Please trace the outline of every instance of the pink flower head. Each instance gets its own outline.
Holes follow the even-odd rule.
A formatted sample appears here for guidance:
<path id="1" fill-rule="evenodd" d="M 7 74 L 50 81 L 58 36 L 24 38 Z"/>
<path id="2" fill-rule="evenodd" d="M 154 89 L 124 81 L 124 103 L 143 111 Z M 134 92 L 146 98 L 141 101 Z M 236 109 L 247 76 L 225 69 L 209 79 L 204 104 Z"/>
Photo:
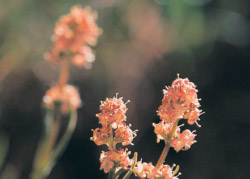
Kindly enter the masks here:
<path id="1" fill-rule="evenodd" d="M 166 123 L 165 121 L 161 121 L 161 122 L 157 124 L 153 123 L 153 125 L 155 128 L 155 130 L 154 131 L 157 136 L 157 143 L 159 143 L 161 139 L 162 140 L 167 140 L 167 138 L 169 134 L 172 130 L 173 127 L 173 123 Z M 180 128 L 178 126 L 175 132 L 175 135 L 173 136 L 178 136 L 180 132 Z"/>
<path id="2" fill-rule="evenodd" d="M 54 34 L 52 37 L 53 42 L 54 40 L 55 46 L 56 48 L 63 51 L 68 50 L 77 51 L 79 48 L 88 44 L 91 45 L 95 45 L 97 41 L 97 37 L 101 34 L 101 29 L 97 26 L 95 22 L 97 18 L 97 13 L 94 11 L 88 6 L 83 9 L 81 7 L 77 6 L 73 6 L 71 9 L 70 14 L 63 16 L 56 25 L 54 30 Z"/>
<path id="3" fill-rule="evenodd" d="M 104 127 L 108 126 L 108 124 L 112 125 L 112 127 L 116 128 L 118 125 L 124 121 L 126 121 L 126 116 L 125 114 L 127 110 L 126 103 L 123 102 L 122 97 L 120 98 L 115 97 L 111 98 L 107 98 L 104 102 L 101 102 L 100 109 L 101 111 L 102 112 L 96 115 L 99 119 L 99 121 Z"/>
<path id="4" fill-rule="evenodd" d="M 174 122 L 178 119 L 184 118 L 185 113 L 191 112 L 200 106 L 199 101 L 198 103 L 197 92 L 198 90 L 195 88 L 196 86 L 186 78 L 184 79 L 178 77 L 177 79 L 173 81 L 172 86 L 166 89 L 168 90 L 164 90 L 164 96 L 162 100 L 162 105 L 159 107 L 158 111 L 158 115 L 159 115 L 161 120 L 165 120 L 167 122 Z"/>
<path id="5" fill-rule="evenodd" d="M 126 103 L 123 102 L 122 98 L 117 98 L 117 96 L 112 98 L 107 98 L 105 101 L 101 101 L 100 110 L 102 111 L 96 115 L 99 119 L 99 123 L 102 125 L 102 129 L 96 128 L 98 129 L 93 130 L 93 137 L 91 137 L 91 141 L 92 139 L 97 145 L 101 145 L 105 144 L 109 147 L 113 147 L 114 148 L 120 142 L 123 146 L 131 144 L 133 140 L 136 135 L 136 131 L 132 131 L 130 127 L 131 127 L 131 125 L 127 125 L 123 122 L 127 119 L 125 114 L 127 110 Z"/>
<path id="6" fill-rule="evenodd" d="M 91 48 L 87 46 L 84 46 L 80 48 L 77 54 L 75 54 L 72 58 L 72 63 L 77 66 L 83 66 L 88 69 L 91 68 L 92 64 L 95 60 L 95 55 L 94 55 L 92 50 Z"/>
<path id="7" fill-rule="evenodd" d="M 130 165 L 132 164 L 132 160 L 128 158 L 130 157 L 129 156 L 130 152 L 129 153 L 126 148 L 126 150 L 121 150 L 123 149 L 118 150 L 114 148 L 110 147 L 109 150 L 110 151 L 104 152 L 104 150 L 101 154 L 100 159 L 101 164 L 100 169 L 101 170 L 103 169 L 105 173 L 108 173 L 114 166 L 115 165 L 120 168 L 126 168 Z"/>
<path id="8" fill-rule="evenodd" d="M 97 26 L 95 22 L 97 18 L 97 14 L 94 10 L 93 12 L 89 6 L 88 6 L 83 9 L 78 6 L 73 6 L 70 13 L 62 17 L 58 22 L 55 27 L 53 37 L 52 35 L 52 40 L 54 44 L 52 48 L 49 52 L 45 54 L 45 58 L 50 61 L 58 63 L 61 60 L 65 58 L 71 60 L 74 65 L 81 66 L 85 66 L 86 68 L 90 68 L 92 62 L 96 59 L 91 49 L 88 45 L 95 45 L 97 41 L 98 36 L 102 33 L 102 30 Z"/>
<path id="9" fill-rule="evenodd" d="M 136 135 L 135 131 L 132 131 L 130 127 L 132 126 L 130 125 L 127 126 L 125 123 L 120 123 L 122 124 L 119 124 L 115 132 L 114 142 L 116 143 L 120 143 L 121 142 L 123 146 L 131 144 L 133 140 Z"/>
<path id="10" fill-rule="evenodd" d="M 151 164 L 153 163 L 149 163 L 138 161 L 140 162 L 137 162 L 135 169 L 135 171 L 138 177 L 139 176 L 141 178 L 147 178 L 151 179 L 155 178 L 156 175 L 160 175 L 160 174 L 157 168 L 156 168 Z"/>
<path id="11" fill-rule="evenodd" d="M 101 170 L 103 169 L 105 173 L 108 173 L 114 166 L 114 161 L 110 160 L 107 155 L 106 152 L 102 151 L 101 155 L 100 156 L 100 163 L 101 161 L 100 170 Z"/>
<path id="12" fill-rule="evenodd" d="M 184 119 L 187 119 L 188 120 L 188 124 L 193 125 L 195 123 L 196 123 L 197 120 L 199 120 L 199 117 L 201 113 L 201 109 L 200 111 L 197 107 L 195 107 L 193 103 L 191 103 L 189 109 L 184 115 Z"/>
<path id="13" fill-rule="evenodd" d="M 181 173 L 177 174 L 178 170 L 178 168 L 174 169 L 176 170 L 174 172 L 173 169 L 175 165 L 172 167 L 171 167 L 168 165 L 162 165 L 160 169 L 159 169 L 161 173 L 161 176 L 165 179 L 178 179 L 178 177 L 180 174 Z"/>
<path id="14" fill-rule="evenodd" d="M 191 146 L 192 144 L 196 142 L 194 139 L 196 135 L 189 130 L 187 129 L 183 131 L 177 138 L 172 140 L 171 145 L 177 153 L 178 152 L 181 150 L 188 150 Z"/>
<path id="15" fill-rule="evenodd" d="M 170 89 L 169 95 L 174 96 L 176 97 L 172 99 L 179 103 L 184 103 L 185 106 L 187 106 L 192 103 L 197 104 L 198 106 L 199 102 L 198 104 L 197 94 L 198 90 L 197 90 L 195 85 L 186 78 L 184 79 L 178 78 L 172 82 L 172 89 Z"/>
<path id="16" fill-rule="evenodd" d="M 93 131 L 93 137 L 91 137 L 91 140 L 95 142 L 97 146 L 98 145 L 102 145 L 104 144 L 109 145 L 110 141 L 110 137 L 112 130 L 111 132 L 110 128 L 98 128 L 94 130 Z"/>
<path id="17" fill-rule="evenodd" d="M 62 88 L 58 86 L 55 86 L 51 88 L 48 90 L 43 98 L 43 101 L 46 106 L 50 108 L 54 108 L 55 102 L 61 102 L 62 104 L 62 111 L 64 112 L 68 112 L 70 108 L 75 110 L 80 106 L 81 102 L 80 97 L 76 88 L 70 85 L 66 85 L 62 87 Z"/>
<path id="18" fill-rule="evenodd" d="M 153 163 L 147 163 L 139 161 L 140 162 L 137 162 L 135 169 L 134 167 L 136 175 L 141 178 L 155 179 L 156 178 L 173 179 L 177 179 L 178 176 L 174 176 L 177 171 L 173 172 L 173 168 L 172 168 L 168 165 L 163 165 L 159 168 L 156 168 L 156 167 L 151 164 Z"/>

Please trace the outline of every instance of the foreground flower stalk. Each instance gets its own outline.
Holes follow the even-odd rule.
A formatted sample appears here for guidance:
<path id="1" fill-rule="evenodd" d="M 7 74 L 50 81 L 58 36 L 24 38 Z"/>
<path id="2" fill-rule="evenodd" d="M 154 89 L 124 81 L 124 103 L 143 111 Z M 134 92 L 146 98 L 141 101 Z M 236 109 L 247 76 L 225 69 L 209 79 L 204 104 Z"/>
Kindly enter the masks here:
<path id="1" fill-rule="evenodd" d="M 76 88 L 68 84 L 69 76 L 69 68 L 70 62 L 74 65 L 79 66 L 83 66 L 89 69 L 95 57 L 89 45 L 93 46 L 97 43 L 97 38 L 101 33 L 101 29 L 98 28 L 95 22 L 97 18 L 97 12 L 92 11 L 90 7 L 82 8 L 78 6 L 73 6 L 70 13 L 62 17 L 56 25 L 54 31 L 52 38 L 53 42 L 53 45 L 49 53 L 44 54 L 46 59 L 52 62 L 60 65 L 60 72 L 57 84 L 51 87 L 46 93 L 43 99 L 43 103 L 45 107 L 46 113 L 44 121 L 44 133 L 38 147 L 33 166 L 33 171 L 31 175 L 31 179 L 43 179 L 47 177 L 62 154 L 67 146 L 75 129 L 77 122 L 77 110 L 81 103 L 80 97 Z M 61 129 L 61 124 L 64 119 L 68 120 L 66 128 L 63 132 Z"/>
<path id="2" fill-rule="evenodd" d="M 117 148 L 117 144 L 124 146 L 131 144 L 133 140 L 136 135 L 136 131 L 131 131 L 131 125 L 128 125 L 125 123 L 126 119 L 126 112 L 127 110 L 126 103 L 123 102 L 123 98 L 118 98 L 116 94 L 116 96 L 112 98 L 107 98 L 105 101 L 101 102 L 100 108 L 101 112 L 97 114 L 101 128 L 96 128 L 98 129 L 93 130 L 93 137 L 90 138 L 98 145 L 107 145 L 107 151 L 102 151 L 100 158 L 101 165 L 100 167 L 101 171 L 103 169 L 105 173 L 109 173 L 108 178 L 113 179 L 118 178 L 120 174 L 124 172 L 129 171 L 131 167 L 134 163 L 134 159 L 130 159 L 129 156 L 131 152 L 128 151 L 128 149 Z"/>
<path id="3" fill-rule="evenodd" d="M 171 140 L 174 135 L 176 131 L 179 120 L 175 120 L 177 121 L 174 124 L 174 126 L 171 131 L 168 135 L 168 136 L 165 141 L 165 146 L 160 156 L 156 165 L 156 168 L 160 168 L 161 164 L 162 166 L 166 158 L 168 153 L 171 146 Z"/>
<path id="4" fill-rule="evenodd" d="M 142 160 L 137 161 L 137 153 L 135 153 L 133 159 L 129 159 L 127 154 L 122 149 L 118 150 L 116 148 L 116 144 L 119 143 L 126 145 L 130 144 L 132 140 L 135 136 L 135 132 L 130 129 L 131 125 L 126 126 L 124 122 L 126 119 L 125 113 L 127 109 L 125 104 L 122 100 L 122 98 L 112 97 L 114 98 L 107 98 L 100 106 L 101 113 L 97 114 L 97 116 L 102 127 L 93 130 L 93 136 L 91 139 L 98 145 L 107 145 L 109 151 L 105 152 L 102 152 L 100 159 L 101 164 L 100 169 L 103 169 L 105 173 L 109 173 L 108 178 L 111 179 L 117 179 L 123 172 L 127 171 L 127 173 L 123 175 L 123 179 L 128 179 L 133 174 L 138 177 L 144 179 L 146 178 L 151 179 L 177 179 L 182 174 L 179 172 L 179 166 L 174 164 L 171 168 L 169 165 L 164 164 L 169 151 L 171 147 L 177 152 L 190 149 L 191 145 L 195 143 L 195 136 L 194 132 L 187 129 L 181 132 L 181 128 L 184 124 L 179 125 L 181 120 L 185 119 L 189 125 L 197 124 L 198 128 L 200 126 L 197 122 L 201 113 L 199 101 L 197 97 L 197 90 L 195 85 L 186 78 L 182 79 L 178 75 L 177 79 L 173 81 L 171 86 L 164 90 L 163 89 L 164 96 L 162 100 L 162 104 L 159 108 L 157 112 L 161 120 L 158 124 L 153 123 L 157 137 L 158 144 L 162 139 L 165 143 L 164 148 L 155 166 L 151 163 L 142 162 Z"/>
<path id="5" fill-rule="evenodd" d="M 196 123 L 199 127 L 197 120 L 199 120 L 199 116 L 201 112 L 198 108 L 200 107 L 199 100 L 197 97 L 197 91 L 194 84 L 187 79 L 182 79 L 178 77 L 178 78 L 173 82 L 171 86 L 164 90 L 164 96 L 162 100 L 162 104 L 158 110 L 158 114 L 162 121 L 158 124 L 152 124 L 155 128 L 155 132 L 157 135 L 157 141 L 164 140 L 165 146 L 159 159 L 156 165 L 158 169 L 164 162 L 170 148 L 171 146 L 178 152 L 181 150 L 186 150 L 190 148 L 192 144 L 196 142 L 194 139 L 195 135 L 187 129 L 180 134 L 180 127 L 178 127 L 178 122 L 179 124 L 180 119 L 186 119 L 189 125 Z"/>

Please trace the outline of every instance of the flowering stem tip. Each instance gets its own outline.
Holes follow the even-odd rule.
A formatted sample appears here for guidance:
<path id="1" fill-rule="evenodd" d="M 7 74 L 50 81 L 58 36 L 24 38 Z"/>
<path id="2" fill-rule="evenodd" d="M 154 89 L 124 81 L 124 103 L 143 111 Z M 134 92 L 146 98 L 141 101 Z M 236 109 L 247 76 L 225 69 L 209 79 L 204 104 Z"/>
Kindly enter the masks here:
<path id="1" fill-rule="evenodd" d="M 129 159 L 130 152 L 127 152 L 127 149 L 117 149 L 116 146 L 119 142 L 124 146 L 130 144 L 136 135 L 135 132 L 130 129 L 131 125 L 125 124 L 126 116 L 125 114 L 127 110 L 126 103 L 123 102 L 122 98 L 118 98 L 118 96 L 112 98 L 108 98 L 103 102 L 101 102 L 100 108 L 101 112 L 96 115 L 97 116 L 102 127 L 93 130 L 93 136 L 91 139 L 98 145 L 105 145 L 109 148 L 107 152 L 102 151 L 100 159 L 101 164 L 100 169 L 109 174 L 108 179 L 115 179 L 126 170 L 127 172 L 122 179 L 128 179 L 133 173 L 138 177 L 144 179 L 146 178 L 151 179 L 178 179 L 181 173 L 178 173 L 179 169 L 179 166 L 173 165 L 173 167 L 164 164 L 166 158 L 171 146 L 177 153 L 181 150 L 188 150 L 195 141 L 194 139 L 196 135 L 194 133 L 187 129 L 181 132 L 181 128 L 185 124 L 178 125 L 181 119 L 185 119 L 190 126 L 197 122 L 201 113 L 199 101 L 197 94 L 196 86 L 186 78 L 187 79 L 181 79 L 178 74 L 176 81 L 175 79 L 171 86 L 166 88 L 163 92 L 164 96 L 162 100 L 162 103 L 157 112 L 161 121 L 157 124 L 153 123 L 157 137 L 157 142 L 164 141 L 165 145 L 163 150 L 155 166 L 151 163 L 146 163 L 141 161 L 137 161 L 137 153 L 135 153 L 133 159 Z"/>

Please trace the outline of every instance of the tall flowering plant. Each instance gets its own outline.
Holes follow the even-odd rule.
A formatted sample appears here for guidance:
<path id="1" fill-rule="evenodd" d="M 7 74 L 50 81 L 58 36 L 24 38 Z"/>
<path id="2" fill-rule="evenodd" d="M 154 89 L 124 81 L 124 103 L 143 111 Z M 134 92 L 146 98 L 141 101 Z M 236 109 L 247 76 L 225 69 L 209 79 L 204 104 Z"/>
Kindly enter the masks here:
<path id="1" fill-rule="evenodd" d="M 133 139 L 136 135 L 136 131 L 131 131 L 131 125 L 128 125 L 125 123 L 126 119 L 126 113 L 127 109 L 126 104 L 128 103 L 124 103 L 122 98 L 117 98 L 117 96 L 112 98 L 107 98 L 105 101 L 101 102 L 100 108 L 101 112 L 97 116 L 99 119 L 99 123 L 101 124 L 101 128 L 96 128 L 98 129 L 93 130 L 93 136 L 91 139 L 98 145 L 106 145 L 109 150 L 102 152 L 100 157 L 101 165 L 100 169 L 103 169 L 105 173 L 109 173 L 109 178 L 115 178 L 119 176 L 122 172 L 128 170 L 133 163 L 133 159 L 132 161 L 129 157 L 130 153 L 127 149 L 117 148 L 117 144 L 121 143 L 122 147 L 127 145 L 132 144 Z"/>
<path id="2" fill-rule="evenodd" d="M 93 130 L 93 136 L 91 139 L 98 145 L 107 145 L 108 151 L 101 153 L 100 158 L 101 165 L 99 169 L 103 169 L 105 173 L 109 173 L 109 179 L 117 179 L 123 172 L 128 172 L 123 175 L 123 179 L 127 179 L 133 174 L 139 178 L 158 179 L 178 179 L 180 173 L 178 173 L 179 167 L 174 164 L 172 167 L 164 163 L 171 146 L 177 153 L 181 150 L 187 150 L 196 142 L 195 139 L 196 134 L 187 129 L 181 132 L 181 126 L 178 124 L 181 119 L 185 119 L 189 125 L 197 124 L 198 128 L 201 126 L 197 122 L 201 113 L 199 101 L 197 94 L 198 91 L 194 83 L 190 82 L 187 78 L 183 79 L 178 77 L 178 78 L 172 82 L 172 85 L 163 90 L 164 96 L 162 100 L 162 104 L 159 108 L 157 112 L 161 120 L 158 124 L 153 123 L 157 137 L 157 143 L 161 140 L 165 141 L 165 146 L 156 164 L 148 163 L 140 161 L 137 161 L 137 153 L 135 153 L 133 159 L 128 158 L 130 153 L 123 149 L 117 149 L 115 144 L 120 143 L 124 146 L 130 144 L 136 135 L 135 132 L 130 129 L 131 125 L 125 125 L 126 118 L 125 113 L 127 110 L 126 103 L 122 102 L 122 98 L 112 97 L 114 98 L 107 98 L 100 106 L 101 113 L 97 114 L 97 116 L 102 127 Z"/>
<path id="3" fill-rule="evenodd" d="M 69 68 L 70 62 L 74 65 L 79 66 L 83 66 L 87 68 L 91 68 L 91 63 L 95 60 L 95 56 L 90 46 L 94 46 L 96 44 L 98 36 L 102 33 L 101 29 L 96 25 L 97 13 L 89 7 L 82 8 L 79 6 L 72 6 L 70 13 L 60 18 L 54 29 L 54 33 L 52 37 L 53 44 L 51 50 L 45 54 L 45 58 L 49 61 L 60 65 L 61 69 L 57 84 L 51 87 L 46 93 L 43 99 L 43 103 L 46 110 L 44 121 L 44 133 L 41 139 L 35 156 L 31 178 L 34 179 L 42 179 L 47 177 L 58 159 L 66 147 L 71 137 L 77 122 L 77 109 L 80 106 L 81 102 L 79 94 L 77 90 L 74 86 L 68 84 L 69 76 Z M 62 117 L 69 119 L 65 130 L 61 132 L 61 127 Z"/>

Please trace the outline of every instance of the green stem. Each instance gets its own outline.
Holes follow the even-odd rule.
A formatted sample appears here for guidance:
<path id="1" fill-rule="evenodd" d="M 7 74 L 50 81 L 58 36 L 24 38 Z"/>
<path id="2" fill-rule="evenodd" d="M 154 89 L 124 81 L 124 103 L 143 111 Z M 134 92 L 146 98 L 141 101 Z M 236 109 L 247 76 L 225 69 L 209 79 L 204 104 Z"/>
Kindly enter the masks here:
<path id="1" fill-rule="evenodd" d="M 58 82 L 59 87 L 62 88 L 67 84 L 69 77 L 69 60 L 67 59 L 62 59 L 61 65 L 61 69 L 59 77 Z"/>
<path id="2" fill-rule="evenodd" d="M 156 168 L 160 168 L 160 167 L 164 162 L 169 151 L 170 147 L 171 146 L 166 144 L 168 143 L 165 143 L 165 146 L 160 156 L 156 165 Z"/>
<path id="3" fill-rule="evenodd" d="M 38 145 L 37 151 L 35 155 L 35 159 L 33 165 L 33 170 L 30 177 L 32 179 L 36 179 L 41 178 L 39 172 L 40 174 L 39 169 L 40 168 L 39 166 L 43 153 L 48 142 L 49 135 L 52 127 L 53 118 L 54 114 L 54 111 L 50 110 L 51 109 L 46 109 L 45 117 L 44 122 L 44 133 L 41 140 L 40 141 Z"/>
<path id="4" fill-rule="evenodd" d="M 117 179 L 122 173 L 126 171 L 125 169 L 120 169 L 119 171 L 114 174 L 113 179 Z"/>
<path id="5" fill-rule="evenodd" d="M 132 170 L 129 170 L 123 178 L 124 179 L 129 179 L 132 174 Z"/>
<path id="6" fill-rule="evenodd" d="M 46 166 L 45 170 L 48 175 L 56 163 L 58 159 L 59 158 L 60 158 L 62 154 L 65 150 L 68 145 L 69 142 L 75 129 L 77 122 L 77 111 L 75 110 L 71 110 L 70 113 L 70 117 L 69 122 L 67 128 L 65 132 L 58 143 L 55 147 L 55 148 L 52 152 L 52 154 L 50 158 L 49 164 Z"/>
<path id="7" fill-rule="evenodd" d="M 156 168 L 160 168 L 160 167 L 164 162 L 166 158 L 170 148 L 171 144 L 172 138 L 174 135 L 176 131 L 178 124 L 179 120 L 175 120 L 177 121 L 175 122 L 173 127 L 166 140 L 165 141 L 165 146 L 160 156 L 156 165 Z"/>
<path id="8" fill-rule="evenodd" d="M 133 164 L 132 164 L 130 169 L 123 178 L 124 179 L 129 179 L 131 175 L 134 171 L 134 167 L 136 166 L 137 162 L 138 153 L 136 151 L 134 154 L 133 160 Z"/>
<path id="9" fill-rule="evenodd" d="M 0 147 L 1 145 L 0 150 L 0 171 L 1 171 L 4 164 L 5 160 L 6 159 L 9 147 L 9 139 L 4 135 L 0 134 Z"/>
<path id="10" fill-rule="evenodd" d="M 60 102 L 55 104 L 55 108 L 54 110 L 46 109 L 46 113 L 44 123 L 44 135 L 39 144 L 38 147 L 33 166 L 33 171 L 31 175 L 31 179 L 41 179 L 45 178 L 44 168 L 45 168 L 48 163 L 49 162 L 52 150 L 58 136 L 60 127 L 61 110 L 61 106 Z"/>
<path id="11" fill-rule="evenodd" d="M 108 177 L 108 179 L 113 179 L 114 174 L 115 170 L 116 167 L 113 167 L 110 171 Z"/>

